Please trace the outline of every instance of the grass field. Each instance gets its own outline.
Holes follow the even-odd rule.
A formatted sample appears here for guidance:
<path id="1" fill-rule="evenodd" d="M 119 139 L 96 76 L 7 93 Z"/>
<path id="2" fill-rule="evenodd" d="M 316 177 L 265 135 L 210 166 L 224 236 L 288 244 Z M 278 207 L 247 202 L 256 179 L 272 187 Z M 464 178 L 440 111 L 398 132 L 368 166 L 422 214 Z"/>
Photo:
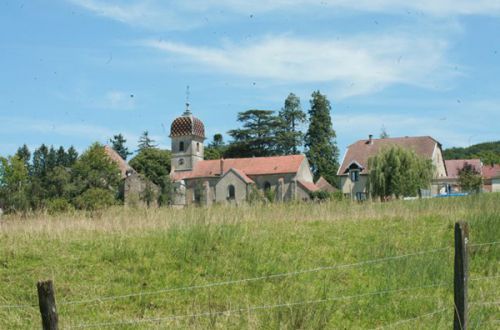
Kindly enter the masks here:
<path id="1" fill-rule="evenodd" d="M 38 329 L 40 325 L 35 283 L 41 279 L 54 279 L 60 323 L 62 329 L 87 325 L 91 328 L 101 328 L 122 329 L 178 328 L 207 329 L 368 329 L 382 327 L 398 329 L 450 329 L 453 321 L 453 227 L 455 221 L 464 220 L 470 223 L 470 329 L 498 329 L 500 325 L 500 244 L 473 246 L 480 243 L 500 241 L 500 194 L 485 194 L 472 197 L 384 203 L 368 203 L 334 202 L 322 204 L 292 204 L 202 208 L 145 210 L 114 208 L 99 216 L 89 217 L 82 213 L 55 216 L 39 215 L 24 219 L 4 217 L 0 226 L 0 329 Z M 208 284 L 297 271 L 290 275 L 203 287 Z M 307 272 L 300 271 L 335 265 L 353 265 Z M 381 260 L 376 259 L 415 253 L 406 257 Z M 163 289 L 202 286 L 202 287 L 168 291 Z M 135 296 L 108 298 L 140 292 Z"/>

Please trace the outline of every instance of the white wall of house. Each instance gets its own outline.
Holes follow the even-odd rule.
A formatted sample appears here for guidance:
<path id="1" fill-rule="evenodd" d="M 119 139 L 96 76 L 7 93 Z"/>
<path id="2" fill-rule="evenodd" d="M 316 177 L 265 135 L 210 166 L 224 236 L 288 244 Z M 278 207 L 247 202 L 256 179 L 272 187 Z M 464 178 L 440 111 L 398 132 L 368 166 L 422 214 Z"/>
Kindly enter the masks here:
<path id="1" fill-rule="evenodd" d="M 500 192 L 500 178 L 493 178 L 492 181 L 492 190 L 490 191 L 495 192 Z"/>

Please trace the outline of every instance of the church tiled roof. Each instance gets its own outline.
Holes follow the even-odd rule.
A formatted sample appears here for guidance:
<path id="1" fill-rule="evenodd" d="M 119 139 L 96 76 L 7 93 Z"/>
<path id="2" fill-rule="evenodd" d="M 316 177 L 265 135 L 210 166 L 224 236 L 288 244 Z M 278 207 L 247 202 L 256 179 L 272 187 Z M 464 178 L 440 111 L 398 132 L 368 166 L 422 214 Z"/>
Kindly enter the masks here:
<path id="1" fill-rule="evenodd" d="M 256 175 L 266 175 L 277 174 L 296 173 L 300 170 L 300 166 L 305 159 L 305 155 L 291 155 L 287 156 L 261 157 L 247 158 L 243 158 L 216 160 L 206 160 L 197 162 L 193 171 L 181 171 L 172 173 L 172 179 L 177 180 L 197 178 L 216 177 L 225 174 L 229 169 L 233 168 L 249 176 Z"/>
<path id="2" fill-rule="evenodd" d="M 184 115 L 175 119 L 172 123 L 171 128 L 170 137 L 187 136 L 195 136 L 205 138 L 205 132 L 204 125 L 201 120 L 191 115 Z"/>

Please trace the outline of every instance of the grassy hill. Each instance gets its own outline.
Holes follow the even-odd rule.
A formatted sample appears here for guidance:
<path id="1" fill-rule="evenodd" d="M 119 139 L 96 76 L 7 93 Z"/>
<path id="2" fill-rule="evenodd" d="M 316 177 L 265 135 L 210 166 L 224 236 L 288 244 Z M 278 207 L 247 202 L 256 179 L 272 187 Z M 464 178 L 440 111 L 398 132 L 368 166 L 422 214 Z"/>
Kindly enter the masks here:
<path id="1" fill-rule="evenodd" d="M 336 202 L 321 204 L 294 204 L 204 208 L 144 210 L 111 209 L 100 217 L 89 218 L 81 213 L 54 216 L 42 215 L 28 219 L 4 218 L 0 227 L 0 329 L 31 329 L 40 327 L 35 284 L 40 279 L 54 279 L 61 328 L 77 327 L 121 329 L 180 328 L 200 329 L 281 328 L 285 329 L 356 328 L 440 329 L 451 328 L 453 312 L 453 223 L 458 220 L 467 220 L 470 225 L 470 329 L 498 329 L 500 286 L 500 245 L 474 245 L 500 240 L 500 194 L 483 194 L 466 198 L 359 204 L 348 202 Z"/>
<path id="2" fill-rule="evenodd" d="M 480 158 L 485 164 L 489 164 L 500 163 L 500 140 L 495 142 L 488 142 L 472 145 L 468 147 L 456 147 L 443 150 L 443 157 L 446 159 L 465 159 Z"/>

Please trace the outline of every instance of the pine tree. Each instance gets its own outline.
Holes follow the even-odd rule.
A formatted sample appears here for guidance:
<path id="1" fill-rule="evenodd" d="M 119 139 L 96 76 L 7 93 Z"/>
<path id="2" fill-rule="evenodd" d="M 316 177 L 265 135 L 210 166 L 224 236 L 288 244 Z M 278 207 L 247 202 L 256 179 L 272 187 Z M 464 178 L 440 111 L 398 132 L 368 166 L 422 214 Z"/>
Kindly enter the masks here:
<path id="1" fill-rule="evenodd" d="M 71 166 L 77 161 L 78 157 L 78 153 L 74 147 L 72 146 L 69 147 L 66 154 L 66 166 Z"/>
<path id="2" fill-rule="evenodd" d="M 149 137 L 149 133 L 147 130 L 143 132 L 143 133 L 139 139 L 138 144 L 138 150 L 139 152 L 144 149 L 152 148 L 156 148 L 157 146 L 155 143 L 155 141 Z"/>
<path id="3" fill-rule="evenodd" d="M 277 143 L 275 136 L 280 123 L 278 119 L 271 110 L 262 110 L 252 109 L 238 114 L 238 121 L 243 123 L 243 128 L 231 130 L 228 133 L 233 139 L 225 153 L 225 157 L 256 157 L 269 156 L 277 154 Z"/>
<path id="4" fill-rule="evenodd" d="M 17 149 L 16 156 L 25 163 L 26 166 L 28 167 L 31 157 L 31 153 L 27 145 L 25 144 L 23 144 L 23 146 Z"/>
<path id="5" fill-rule="evenodd" d="M 113 149 L 125 160 L 126 160 L 128 156 L 132 154 L 125 145 L 126 141 L 122 134 L 117 134 L 119 135 L 114 135 L 112 139 L 110 139 L 110 143 L 112 144 L 112 149 Z"/>
<path id="6" fill-rule="evenodd" d="M 305 139 L 306 154 L 309 160 L 315 180 L 322 176 L 329 182 L 333 184 L 337 184 L 336 173 L 339 165 L 338 160 L 339 152 L 335 140 L 336 134 L 333 128 L 330 114 L 331 106 L 326 96 L 317 91 L 312 93 L 312 98 L 310 102 L 311 107 L 309 111 L 309 128 L 306 134 Z"/>
<path id="7" fill-rule="evenodd" d="M 287 155 L 292 154 L 296 154 L 299 152 L 299 148 L 303 145 L 304 134 L 299 130 L 299 125 L 306 122 L 306 115 L 302 110 L 299 97 L 292 93 L 290 93 L 286 99 L 284 106 L 279 113 L 278 118 L 280 118 L 281 124 L 279 131 L 277 135 L 279 146 L 278 145 L 279 153 Z"/>

